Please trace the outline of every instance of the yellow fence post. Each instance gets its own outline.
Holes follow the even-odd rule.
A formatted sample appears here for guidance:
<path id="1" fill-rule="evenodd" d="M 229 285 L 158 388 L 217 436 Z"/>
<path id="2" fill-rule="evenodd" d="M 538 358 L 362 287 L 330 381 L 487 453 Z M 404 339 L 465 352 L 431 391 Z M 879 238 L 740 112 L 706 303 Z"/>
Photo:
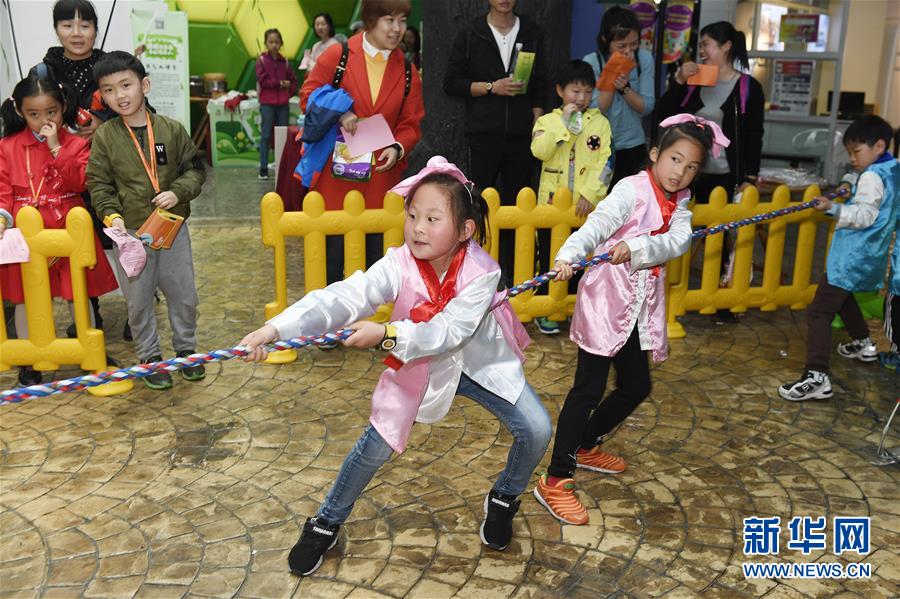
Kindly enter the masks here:
<path id="1" fill-rule="evenodd" d="M 95 265 L 96 261 L 93 224 L 85 208 L 74 208 L 66 215 L 66 229 L 44 229 L 41 215 L 34 207 L 26 206 L 17 213 L 16 223 L 29 247 L 30 257 L 28 263 L 20 264 L 29 332 L 26 339 L 8 339 L 5 322 L 0 323 L 0 369 L 27 365 L 39 370 L 57 370 L 60 365 L 79 365 L 82 369 L 97 372 L 107 370 L 105 345 L 103 331 L 90 327 L 87 290 L 84 269 Z M 56 338 L 53 314 L 53 302 L 49 282 L 48 257 L 64 257 L 69 259 L 73 293 L 73 305 L 77 334 L 75 339 Z M 130 379 L 87 388 L 92 395 L 105 396 L 127 392 L 134 387 Z"/>

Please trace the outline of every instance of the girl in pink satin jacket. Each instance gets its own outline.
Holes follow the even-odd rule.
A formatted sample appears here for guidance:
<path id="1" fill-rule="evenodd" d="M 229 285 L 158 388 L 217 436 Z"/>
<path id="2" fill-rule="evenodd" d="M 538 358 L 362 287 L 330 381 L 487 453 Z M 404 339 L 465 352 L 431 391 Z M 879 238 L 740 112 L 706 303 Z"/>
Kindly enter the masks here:
<path id="1" fill-rule="evenodd" d="M 599 443 L 649 395 L 651 386 L 647 352 L 658 362 L 667 358 L 664 264 L 688 251 L 691 241 L 691 214 L 687 207 L 691 194 L 689 187 L 711 150 L 715 156 L 728 142 L 716 124 L 691 115 L 677 115 L 661 123 L 663 130 L 657 146 L 650 151 L 651 167 L 621 180 L 589 216 L 585 224 L 567 240 L 556 256 L 557 279 L 566 280 L 572 276 L 572 263 L 591 255 L 610 254 L 610 264 L 599 264 L 586 272 L 580 283 L 569 336 L 579 347 L 575 381 L 560 413 L 550 467 L 534 489 L 535 497 L 558 519 L 569 524 L 586 524 L 590 518 L 574 492 L 575 467 L 616 474 L 626 469 L 624 460 L 600 450 Z M 610 366 L 616 368 L 616 387 L 602 403 Z"/>
<path id="2" fill-rule="evenodd" d="M 358 348 L 380 347 L 388 353 L 384 370 L 374 391 L 369 424 L 343 463 L 335 483 L 314 517 L 308 518 L 300 538 L 288 556 L 290 569 L 301 576 L 311 574 L 322 562 L 354 504 L 384 462 L 404 450 L 414 422 L 434 423 L 446 416 L 455 395 L 467 396 L 494 414 L 514 436 L 506 466 L 484 500 L 485 517 L 479 530 L 484 545 L 503 551 L 511 540 L 513 519 L 525 489 L 548 444 L 552 430 L 548 413 L 524 377 L 522 351 L 530 340 L 503 293 L 496 292 L 501 268 L 477 243 L 485 238 L 487 206 L 462 173 L 441 157 L 434 157 L 420 173 L 391 190 L 406 197 L 405 245 L 391 249 L 370 268 L 307 295 L 240 342 L 248 348 L 250 359 L 265 359 L 263 345 L 276 339 L 321 334 L 347 325 L 356 332 L 343 343 Z M 393 303 L 392 317 L 387 325 L 364 320 L 386 303 Z"/>

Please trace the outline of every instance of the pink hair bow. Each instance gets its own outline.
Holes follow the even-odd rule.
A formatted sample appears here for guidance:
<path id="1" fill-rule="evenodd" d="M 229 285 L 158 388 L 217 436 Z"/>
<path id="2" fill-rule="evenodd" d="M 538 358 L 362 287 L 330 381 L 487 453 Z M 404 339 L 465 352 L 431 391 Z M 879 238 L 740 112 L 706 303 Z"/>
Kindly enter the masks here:
<path id="1" fill-rule="evenodd" d="M 437 173 L 441 173 L 446 174 L 456 179 L 465 186 L 469 187 L 472 183 L 455 164 L 450 163 L 442 156 L 434 156 L 428 160 L 426 167 L 422 169 L 419 173 L 400 182 L 388 191 L 406 197 L 408 193 L 421 179 L 430 174 Z"/>
<path id="2" fill-rule="evenodd" d="M 665 128 L 684 123 L 695 123 L 699 128 L 709 127 L 713 133 L 713 142 L 712 153 L 714 157 L 718 158 L 722 150 L 730 145 L 730 141 L 724 134 L 719 126 L 714 122 L 692 114 L 682 113 L 670 117 L 664 120 L 659 124 L 660 128 Z"/>

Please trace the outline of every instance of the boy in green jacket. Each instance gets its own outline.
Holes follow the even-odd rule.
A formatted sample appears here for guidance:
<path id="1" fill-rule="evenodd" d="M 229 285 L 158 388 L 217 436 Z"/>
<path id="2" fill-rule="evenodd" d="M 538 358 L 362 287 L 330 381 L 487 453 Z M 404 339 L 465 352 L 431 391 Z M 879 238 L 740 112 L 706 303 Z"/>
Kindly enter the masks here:
<path id="1" fill-rule="evenodd" d="M 128 52 L 115 51 L 106 54 L 94 65 L 93 74 L 105 103 L 120 116 L 104 123 L 95 131 L 87 171 L 88 186 L 95 209 L 107 226 L 133 234 L 156 209 L 163 209 L 188 219 L 190 212 L 190 201 L 200 193 L 205 177 L 203 165 L 197 157 L 191 138 L 180 123 L 147 110 L 144 96 L 150 91 L 150 81 L 142 64 Z M 182 226 L 169 249 L 156 250 L 146 247 L 147 261 L 142 271 L 136 277 L 127 277 L 116 259 L 128 308 L 128 317 L 139 359 L 144 363 L 162 360 L 155 314 L 155 292 L 158 287 L 165 295 L 173 334 L 173 346 L 179 358 L 195 353 L 198 297 L 195 284 L 190 240 L 187 226 Z M 173 383 L 170 373 L 162 372 L 141 379 L 149 388 L 159 390 L 171 388 Z M 182 377 L 192 382 L 204 378 L 205 368 L 201 365 L 181 370 Z"/>

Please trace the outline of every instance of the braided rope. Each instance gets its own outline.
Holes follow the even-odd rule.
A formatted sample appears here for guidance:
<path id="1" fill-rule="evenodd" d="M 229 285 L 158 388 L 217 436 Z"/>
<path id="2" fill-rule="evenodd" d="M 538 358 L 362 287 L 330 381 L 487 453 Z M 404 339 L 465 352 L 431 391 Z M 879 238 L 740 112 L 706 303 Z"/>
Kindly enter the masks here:
<path id="1" fill-rule="evenodd" d="M 111 382 L 144 377 L 157 373 L 175 371 L 216 361 L 222 361 L 246 356 L 248 352 L 246 346 L 236 346 L 229 349 L 223 349 L 134 366 L 118 370 L 98 373 L 0 392 L 0 405 L 20 402 L 24 400 L 77 391 Z M 813 207 L 819 201 L 815 199 L 805 203 L 696 231 L 691 235 L 694 240 L 722 232 L 772 219 Z M 346 339 L 355 331 L 344 328 L 332 333 L 315 336 L 304 336 L 275 342 L 266 346 L 269 351 L 276 351 L 332 344 Z M 555 278 L 556 272 L 552 270 L 526 281 L 508 290 L 504 298 L 512 297 L 529 290 L 542 286 Z M 572 264 L 573 269 L 581 270 L 610 260 L 610 255 L 605 253 Z M 844 192 L 835 192 L 826 195 L 830 200 L 839 196 Z"/>

